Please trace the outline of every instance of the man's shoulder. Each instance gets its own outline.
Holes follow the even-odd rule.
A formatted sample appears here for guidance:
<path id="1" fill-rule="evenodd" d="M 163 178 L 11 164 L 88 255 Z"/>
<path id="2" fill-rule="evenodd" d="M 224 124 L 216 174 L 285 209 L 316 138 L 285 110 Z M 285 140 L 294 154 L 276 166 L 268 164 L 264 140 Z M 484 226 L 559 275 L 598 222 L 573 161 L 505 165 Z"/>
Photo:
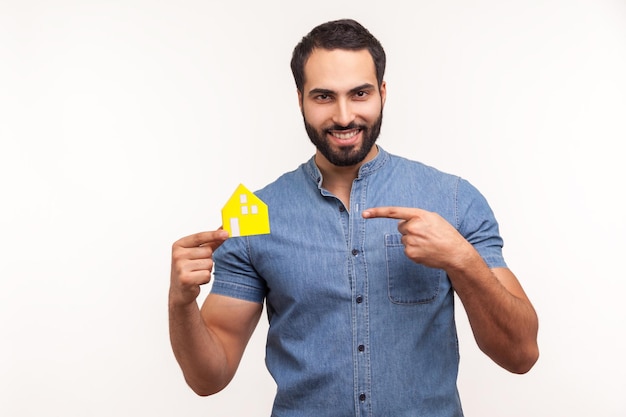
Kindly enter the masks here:
<path id="1" fill-rule="evenodd" d="M 425 176 L 433 178 L 446 179 L 452 181 L 458 181 L 460 177 L 452 173 L 444 171 L 439 168 L 424 162 L 407 157 L 394 154 L 388 154 L 389 156 L 390 166 L 396 169 L 414 173 L 421 176 Z"/>
<path id="2" fill-rule="evenodd" d="M 291 171 L 288 171 L 282 174 L 274 180 L 256 191 L 255 194 L 261 198 L 267 198 L 271 196 L 281 195 L 293 193 L 294 190 L 304 187 L 307 181 L 311 181 L 314 179 L 310 178 L 313 174 L 309 172 L 308 161 L 300 165 L 295 169 Z"/>

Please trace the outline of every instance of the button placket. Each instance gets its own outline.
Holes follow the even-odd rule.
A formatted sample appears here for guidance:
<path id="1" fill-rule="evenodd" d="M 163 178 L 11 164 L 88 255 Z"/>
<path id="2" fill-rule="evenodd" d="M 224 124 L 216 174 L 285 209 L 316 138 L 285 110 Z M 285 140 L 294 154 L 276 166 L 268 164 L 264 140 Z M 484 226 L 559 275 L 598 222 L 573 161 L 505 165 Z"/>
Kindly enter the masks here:
<path id="1" fill-rule="evenodd" d="M 363 251 L 365 238 L 364 220 L 360 214 L 360 207 L 365 207 L 367 202 L 365 200 L 367 181 L 357 179 L 353 183 L 351 195 L 352 204 L 349 217 L 350 233 L 348 244 L 353 270 L 353 310 L 354 314 L 353 347 L 356 375 L 354 390 L 356 405 L 360 410 L 358 414 L 365 417 L 371 415 L 371 400 L 369 396 L 371 392 L 371 375 L 369 349 L 367 349 L 369 338 L 369 312 L 366 298 L 368 291 L 368 281 L 366 261 Z"/>

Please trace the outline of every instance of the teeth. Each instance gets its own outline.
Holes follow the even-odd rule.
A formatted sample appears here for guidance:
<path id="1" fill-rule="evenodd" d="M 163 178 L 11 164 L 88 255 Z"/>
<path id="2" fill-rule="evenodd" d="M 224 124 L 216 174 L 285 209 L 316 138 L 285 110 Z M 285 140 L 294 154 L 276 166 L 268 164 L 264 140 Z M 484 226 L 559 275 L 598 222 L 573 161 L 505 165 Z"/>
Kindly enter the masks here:
<path id="1" fill-rule="evenodd" d="M 335 132 L 333 135 L 338 138 L 341 139 L 348 139 L 354 136 L 359 132 L 357 131 L 349 131 L 351 132 L 343 133 Z"/>

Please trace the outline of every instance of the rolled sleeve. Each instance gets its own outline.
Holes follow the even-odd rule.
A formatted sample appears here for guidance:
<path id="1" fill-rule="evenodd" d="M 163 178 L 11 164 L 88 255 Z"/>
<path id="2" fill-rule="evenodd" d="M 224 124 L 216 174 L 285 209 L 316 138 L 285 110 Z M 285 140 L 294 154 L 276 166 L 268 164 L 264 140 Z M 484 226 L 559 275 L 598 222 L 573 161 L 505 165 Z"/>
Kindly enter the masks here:
<path id="1" fill-rule="evenodd" d="M 464 179 L 460 179 L 458 184 L 457 215 L 457 219 L 460 219 L 457 227 L 459 231 L 474 247 L 490 268 L 507 267 L 502 251 L 504 242 L 500 235 L 498 223 L 493 212 L 484 196 L 472 185 Z"/>
<path id="2" fill-rule="evenodd" d="M 265 282 L 253 268 L 249 259 L 248 240 L 246 237 L 230 238 L 216 250 L 213 257 L 215 263 L 213 283 L 211 289 L 211 293 L 227 296 L 258 303 L 263 303 L 267 292 L 267 286 Z"/>

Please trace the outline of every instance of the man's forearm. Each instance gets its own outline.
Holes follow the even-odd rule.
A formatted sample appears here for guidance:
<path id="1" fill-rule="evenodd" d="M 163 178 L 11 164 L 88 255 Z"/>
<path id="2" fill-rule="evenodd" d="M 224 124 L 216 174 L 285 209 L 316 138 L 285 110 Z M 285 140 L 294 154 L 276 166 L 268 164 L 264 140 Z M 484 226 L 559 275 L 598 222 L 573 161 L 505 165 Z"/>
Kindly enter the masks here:
<path id="1" fill-rule="evenodd" d="M 538 323 L 535 311 L 512 272 L 505 268 L 490 270 L 477 253 L 469 258 L 462 269 L 447 271 L 455 289 L 465 308 L 476 340 L 480 348 L 484 352 L 503 368 L 516 373 L 525 373 L 533 366 L 538 357 L 537 337 Z"/>
<path id="2" fill-rule="evenodd" d="M 223 350 L 218 341 L 205 325 L 196 302 L 183 306 L 169 305 L 169 328 L 171 345 L 175 356 L 183 372 L 186 382 L 199 395 L 205 396 L 213 394 L 223 389 L 230 380 L 227 370 L 227 361 Z"/>

